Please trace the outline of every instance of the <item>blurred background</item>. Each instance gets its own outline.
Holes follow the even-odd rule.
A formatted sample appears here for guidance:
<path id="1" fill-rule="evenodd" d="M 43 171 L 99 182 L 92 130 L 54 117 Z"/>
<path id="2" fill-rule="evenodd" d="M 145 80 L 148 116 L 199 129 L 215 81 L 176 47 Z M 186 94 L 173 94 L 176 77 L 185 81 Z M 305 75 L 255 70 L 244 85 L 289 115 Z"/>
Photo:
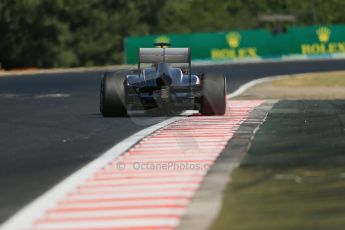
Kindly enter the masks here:
<path id="1" fill-rule="evenodd" d="M 40 68 L 89 66 L 128 63 L 136 62 L 125 53 L 127 41 L 129 47 L 135 48 L 141 45 L 145 46 L 159 36 L 164 35 L 163 40 L 172 35 L 172 44 L 175 36 L 192 35 L 197 32 L 223 32 L 220 44 L 216 44 L 215 48 L 221 49 L 227 46 L 228 50 L 213 50 L 210 46 L 206 54 L 195 54 L 206 60 L 213 59 L 232 59 L 252 54 L 252 56 L 275 57 L 283 55 L 273 48 L 261 54 L 259 48 L 260 44 L 251 44 L 246 37 L 253 39 L 257 36 L 269 43 L 268 35 L 262 35 L 263 31 L 273 36 L 279 35 L 304 26 L 333 25 L 338 25 L 345 22 L 345 1 L 341 0 L 217 0 L 210 1 L 203 0 L 72 0 L 0 0 L 0 61 L 3 69 L 35 67 Z M 292 48 L 303 54 L 315 53 L 312 49 L 340 53 L 344 52 L 341 41 L 344 37 L 345 29 L 338 29 L 335 48 L 329 46 L 316 48 L 309 47 Z M 321 28 L 306 27 L 311 37 L 318 33 L 310 45 L 331 42 L 333 28 L 323 27 L 317 32 Z M 134 39 L 145 35 L 156 35 L 142 43 Z M 245 47 L 258 49 L 239 51 L 240 44 L 247 41 Z M 185 45 L 196 42 L 191 38 L 178 38 L 187 41 Z M 208 39 L 199 41 L 199 48 L 206 44 Z M 294 38 L 289 37 L 275 42 L 288 41 Z M 234 30 L 241 30 L 237 33 L 227 33 Z M 216 43 L 217 39 L 213 38 L 209 41 Z M 183 43 L 177 41 L 177 45 L 183 45 Z M 260 35 L 253 33 L 262 31 Z M 200 33 L 195 35 L 200 38 Z"/>

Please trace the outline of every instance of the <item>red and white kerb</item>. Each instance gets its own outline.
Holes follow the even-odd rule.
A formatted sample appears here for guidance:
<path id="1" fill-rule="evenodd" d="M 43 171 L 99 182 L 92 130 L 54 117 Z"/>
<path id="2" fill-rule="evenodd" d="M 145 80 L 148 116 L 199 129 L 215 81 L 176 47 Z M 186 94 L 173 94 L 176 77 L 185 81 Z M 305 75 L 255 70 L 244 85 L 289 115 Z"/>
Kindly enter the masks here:
<path id="1" fill-rule="evenodd" d="M 171 124 L 155 132 L 142 140 L 128 151 L 104 167 L 89 178 L 81 182 L 63 198 L 59 200 L 53 208 L 45 211 L 43 217 L 34 221 L 29 229 L 42 230 L 52 229 L 57 230 L 99 230 L 122 229 L 173 229 L 177 227 L 186 210 L 187 206 L 195 193 L 207 172 L 232 137 L 234 133 L 252 110 L 263 101 L 256 101 L 230 100 L 225 116 L 195 116 L 187 117 Z"/>

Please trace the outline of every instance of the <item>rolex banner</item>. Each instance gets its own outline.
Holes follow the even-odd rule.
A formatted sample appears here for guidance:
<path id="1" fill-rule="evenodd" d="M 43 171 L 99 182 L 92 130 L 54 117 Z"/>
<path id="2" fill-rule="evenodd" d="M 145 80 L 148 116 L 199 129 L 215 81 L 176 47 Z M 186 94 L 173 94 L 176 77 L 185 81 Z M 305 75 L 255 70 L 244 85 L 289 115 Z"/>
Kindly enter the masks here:
<path id="1" fill-rule="evenodd" d="M 192 61 L 222 61 L 244 59 L 277 58 L 283 58 L 295 55 L 311 57 L 320 56 L 324 57 L 336 55 L 345 55 L 345 25 L 334 25 L 331 26 L 290 27 L 285 33 L 272 34 L 271 31 L 265 29 L 249 30 L 241 30 L 212 33 L 173 34 L 159 35 L 155 36 L 129 37 L 125 39 L 125 61 L 129 64 L 135 64 L 137 61 L 137 49 L 140 47 L 152 47 L 154 42 L 167 42 L 171 43 L 172 47 L 190 47 L 192 52 Z"/>

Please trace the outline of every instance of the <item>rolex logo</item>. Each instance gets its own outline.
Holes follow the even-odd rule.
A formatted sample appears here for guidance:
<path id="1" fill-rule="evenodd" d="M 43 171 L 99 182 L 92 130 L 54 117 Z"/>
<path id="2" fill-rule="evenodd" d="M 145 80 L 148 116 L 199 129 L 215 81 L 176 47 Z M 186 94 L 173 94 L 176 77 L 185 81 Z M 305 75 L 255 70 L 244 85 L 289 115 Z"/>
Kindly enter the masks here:
<path id="1" fill-rule="evenodd" d="M 331 34 L 331 30 L 329 28 L 325 27 L 320 27 L 316 32 L 317 35 L 320 42 L 325 43 L 329 41 Z"/>
<path id="2" fill-rule="evenodd" d="M 231 32 L 226 35 L 226 39 L 229 46 L 233 48 L 237 48 L 240 44 L 241 36 L 239 33 L 235 32 Z"/>

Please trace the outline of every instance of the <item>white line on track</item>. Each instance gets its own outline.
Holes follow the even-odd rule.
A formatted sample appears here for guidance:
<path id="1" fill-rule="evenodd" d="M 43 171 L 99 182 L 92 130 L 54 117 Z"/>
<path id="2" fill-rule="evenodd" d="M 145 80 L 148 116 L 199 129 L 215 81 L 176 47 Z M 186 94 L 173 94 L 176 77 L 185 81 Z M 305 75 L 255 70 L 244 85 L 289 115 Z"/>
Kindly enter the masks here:
<path id="1" fill-rule="evenodd" d="M 279 76 L 266 77 L 254 80 L 247 83 L 243 85 L 238 89 L 234 92 L 228 95 L 227 97 L 228 99 L 236 97 L 243 93 L 250 88 L 251 88 L 259 84 L 272 81 L 272 80 L 276 80 L 283 79 L 289 76 L 290 75 L 277 75 Z"/>
<path id="2" fill-rule="evenodd" d="M 175 217 L 169 218 L 157 218 L 149 219 L 147 218 L 137 219 L 134 221 L 130 219 L 105 220 L 93 221 L 89 223 L 84 221 L 62 222 L 58 221 L 56 222 L 37 224 L 34 230 L 57 230 L 62 229 L 75 230 L 79 230 L 81 229 L 86 230 L 109 229 L 109 226 L 113 226 L 112 229 L 125 229 L 123 228 L 141 229 L 138 227 L 145 226 L 151 226 L 145 229 L 152 229 L 156 228 L 163 229 L 167 229 L 171 228 L 177 224 L 178 224 L 179 218 Z"/>

